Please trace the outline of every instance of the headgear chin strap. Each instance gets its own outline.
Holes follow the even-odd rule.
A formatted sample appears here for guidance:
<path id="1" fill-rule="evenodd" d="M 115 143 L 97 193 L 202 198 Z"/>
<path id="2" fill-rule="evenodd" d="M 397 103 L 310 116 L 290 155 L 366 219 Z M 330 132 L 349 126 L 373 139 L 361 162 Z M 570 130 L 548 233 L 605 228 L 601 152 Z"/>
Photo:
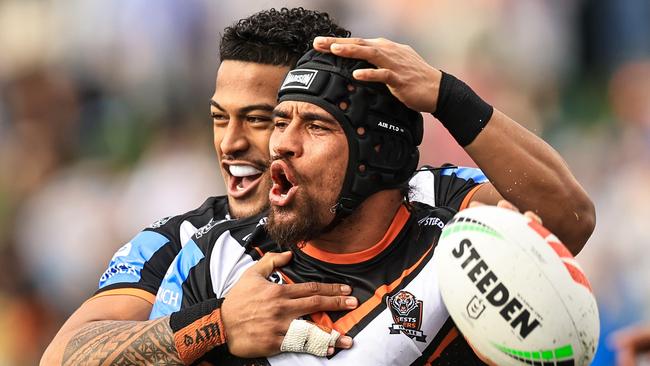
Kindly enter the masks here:
<path id="1" fill-rule="evenodd" d="M 350 214 L 367 198 L 378 191 L 397 188 L 407 182 L 417 167 L 419 156 L 417 146 L 421 143 L 423 135 L 423 122 L 421 114 L 407 107 L 394 96 L 383 83 L 362 82 L 352 78 L 352 72 L 357 69 L 377 68 L 365 61 L 340 57 L 311 50 L 300 59 L 294 69 L 289 72 L 279 90 L 278 101 L 300 101 L 314 104 L 322 108 L 334 116 L 343 128 L 349 144 L 349 159 L 344 182 L 337 203 L 334 208 L 336 216 L 331 226 Z"/>

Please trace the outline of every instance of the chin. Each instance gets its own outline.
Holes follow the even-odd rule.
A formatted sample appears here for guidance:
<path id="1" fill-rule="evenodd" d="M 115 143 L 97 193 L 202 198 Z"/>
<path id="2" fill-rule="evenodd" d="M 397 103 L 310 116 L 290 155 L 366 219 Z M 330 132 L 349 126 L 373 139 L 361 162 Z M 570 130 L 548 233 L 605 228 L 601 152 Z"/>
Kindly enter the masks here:
<path id="1" fill-rule="evenodd" d="M 229 212 L 232 217 L 239 219 L 254 216 L 263 212 L 269 208 L 268 200 L 265 195 L 264 197 L 255 199 L 256 198 L 250 198 L 245 200 L 239 199 L 234 199 L 229 196 Z"/>

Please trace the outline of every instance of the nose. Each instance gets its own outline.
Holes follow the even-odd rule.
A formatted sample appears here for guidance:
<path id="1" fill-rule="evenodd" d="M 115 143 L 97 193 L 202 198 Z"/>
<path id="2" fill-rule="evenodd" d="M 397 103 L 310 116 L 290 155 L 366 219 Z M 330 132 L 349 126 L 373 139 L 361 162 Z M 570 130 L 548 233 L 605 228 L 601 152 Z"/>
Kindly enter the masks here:
<path id="1" fill-rule="evenodd" d="M 303 153 L 303 137 L 298 123 L 293 121 L 283 129 L 277 128 L 273 131 L 271 145 L 272 152 L 276 155 L 287 158 L 288 157 L 300 157 Z"/>
<path id="2" fill-rule="evenodd" d="M 220 144 L 222 154 L 227 155 L 236 156 L 247 151 L 249 148 L 249 142 L 242 121 L 231 119 L 226 127 L 225 132 Z"/>

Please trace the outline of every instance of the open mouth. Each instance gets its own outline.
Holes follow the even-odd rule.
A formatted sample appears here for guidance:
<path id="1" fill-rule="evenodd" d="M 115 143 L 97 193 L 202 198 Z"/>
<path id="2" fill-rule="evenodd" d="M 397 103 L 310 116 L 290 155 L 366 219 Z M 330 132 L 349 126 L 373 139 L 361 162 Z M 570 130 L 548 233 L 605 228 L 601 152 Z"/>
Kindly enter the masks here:
<path id="1" fill-rule="evenodd" d="M 228 194 L 236 198 L 243 197 L 251 191 L 258 185 L 263 172 L 261 168 L 245 164 L 226 164 L 225 168 L 229 174 L 228 190 Z"/>
<path id="2" fill-rule="evenodd" d="M 273 185 L 269 194 L 269 199 L 272 205 L 281 206 L 285 206 L 289 204 L 295 195 L 297 187 L 294 176 L 285 162 L 279 160 L 271 163 L 271 178 L 273 182 Z"/>

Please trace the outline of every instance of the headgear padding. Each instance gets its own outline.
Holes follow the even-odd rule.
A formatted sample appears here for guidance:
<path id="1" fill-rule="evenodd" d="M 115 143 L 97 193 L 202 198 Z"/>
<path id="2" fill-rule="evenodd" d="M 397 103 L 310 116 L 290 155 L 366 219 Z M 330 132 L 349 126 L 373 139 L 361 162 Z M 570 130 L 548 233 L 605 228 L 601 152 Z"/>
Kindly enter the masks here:
<path id="1" fill-rule="evenodd" d="M 311 50 L 300 59 L 295 68 L 288 73 L 279 91 L 278 102 L 287 101 L 300 101 L 315 104 L 333 115 L 343 128 L 349 144 L 349 158 L 345 179 L 335 208 L 336 218 L 347 216 L 369 196 L 381 190 L 398 188 L 409 180 L 418 165 L 419 153 L 417 146 L 421 143 L 423 135 L 423 120 L 420 113 L 407 107 L 394 96 L 384 84 L 380 83 L 358 81 L 352 77 L 352 72 L 357 69 L 375 68 L 376 67 L 362 60 L 344 58 Z"/>

